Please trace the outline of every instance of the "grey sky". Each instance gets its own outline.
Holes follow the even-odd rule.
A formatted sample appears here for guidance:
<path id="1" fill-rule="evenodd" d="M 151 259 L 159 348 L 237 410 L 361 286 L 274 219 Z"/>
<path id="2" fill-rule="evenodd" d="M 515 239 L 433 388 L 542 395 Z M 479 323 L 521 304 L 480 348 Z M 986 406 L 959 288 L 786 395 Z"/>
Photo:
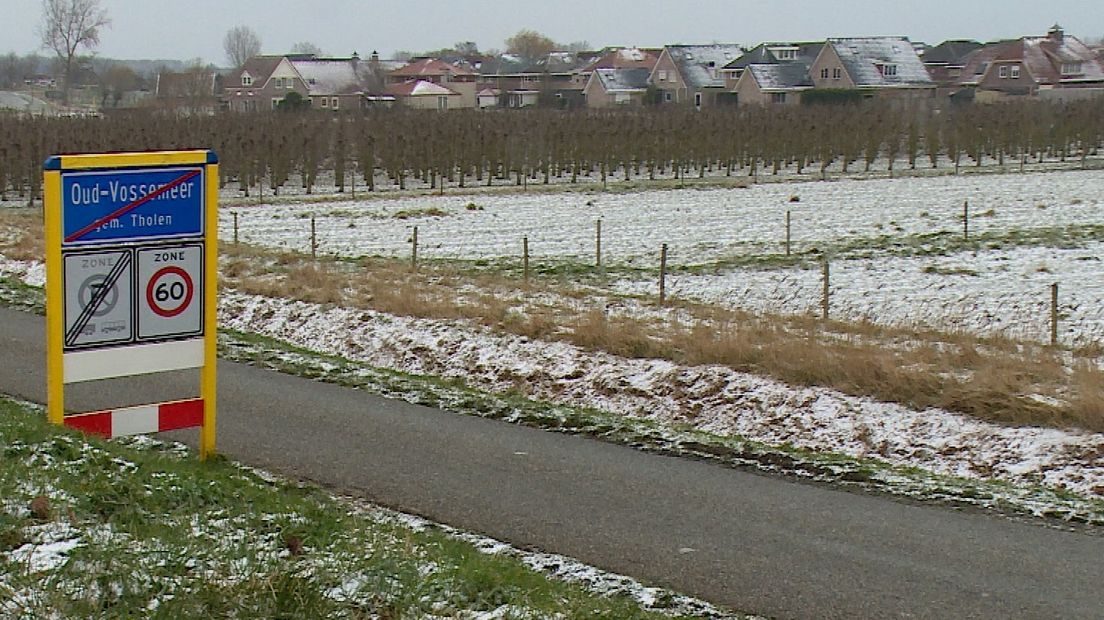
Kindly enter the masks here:
<path id="1" fill-rule="evenodd" d="M 99 55 L 116 58 L 201 59 L 225 65 L 221 39 L 229 28 L 244 23 L 259 33 L 265 53 L 285 52 L 298 41 L 311 41 L 330 54 L 367 53 L 376 48 L 385 56 L 396 50 L 420 51 L 448 46 L 462 40 L 474 40 L 482 50 L 503 47 L 503 40 L 523 28 L 532 28 L 560 42 L 587 40 L 592 46 L 621 45 L 659 46 L 668 43 L 734 42 L 751 45 L 761 41 L 821 39 L 832 36 L 902 35 L 932 44 L 950 38 L 994 39 L 1045 33 L 1053 23 L 1061 23 L 1068 33 L 1094 39 L 1104 36 L 1104 0 L 1069 0 L 1053 4 L 1036 0 L 932 0 L 899 2 L 887 0 L 797 0 L 648 2 L 640 0 L 479 0 L 440 2 L 409 0 L 101 0 L 113 23 L 102 35 Z M 37 29 L 41 13 L 40 0 L 2 0 L 0 51 L 25 53 L 39 48 Z"/>

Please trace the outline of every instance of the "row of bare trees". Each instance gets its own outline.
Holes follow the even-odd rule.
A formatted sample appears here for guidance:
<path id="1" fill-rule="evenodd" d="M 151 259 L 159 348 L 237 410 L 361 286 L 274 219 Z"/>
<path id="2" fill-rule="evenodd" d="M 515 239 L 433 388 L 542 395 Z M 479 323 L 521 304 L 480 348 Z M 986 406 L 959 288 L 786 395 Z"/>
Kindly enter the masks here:
<path id="1" fill-rule="evenodd" d="M 443 114 L 410 110 L 384 110 L 345 115 L 268 113 L 203 117 L 142 113 L 91 119 L 0 117 L 0 198 L 33 201 L 40 195 L 42 161 L 52 153 L 212 148 L 221 156 L 222 184 L 235 183 L 245 195 L 278 193 L 293 181 L 312 193 L 322 177 L 333 180 L 338 192 L 409 188 L 414 181 L 436 188 L 513 183 L 577 182 L 582 175 L 603 180 L 716 175 L 764 175 L 784 171 L 824 175 L 831 165 L 845 172 L 868 170 L 879 160 L 890 168 L 978 165 L 987 157 L 1005 166 L 1052 158 L 1064 160 L 1093 156 L 1104 142 L 1104 107 L 1099 102 L 1055 103 L 1027 101 L 936 110 L 871 102 L 862 105 L 728 108 L 696 112 L 691 110 L 454 112 Z"/>

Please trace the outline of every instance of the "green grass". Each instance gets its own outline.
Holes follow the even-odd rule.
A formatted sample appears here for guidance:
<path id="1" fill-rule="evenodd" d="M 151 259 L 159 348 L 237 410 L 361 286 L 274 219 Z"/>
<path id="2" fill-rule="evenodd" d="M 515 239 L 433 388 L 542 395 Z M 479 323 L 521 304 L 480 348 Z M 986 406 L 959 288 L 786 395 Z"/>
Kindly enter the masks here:
<path id="1" fill-rule="evenodd" d="M 436 527 L 413 528 L 385 512 L 337 498 L 317 487 L 274 480 L 220 459 L 201 464 L 187 448 L 144 440 L 104 441 L 49 427 L 42 412 L 0 397 L 0 616 L 16 618 L 189 618 L 210 617 L 297 618 L 455 616 L 472 611 L 492 611 L 508 605 L 517 610 L 501 617 L 630 618 L 662 617 L 623 595 L 600 596 L 530 569 L 515 555 L 482 553 L 470 543 Z M 69 541 L 53 567 L 26 558 L 39 543 Z M 36 498 L 46 498 L 50 509 L 33 514 L 29 507 Z"/>

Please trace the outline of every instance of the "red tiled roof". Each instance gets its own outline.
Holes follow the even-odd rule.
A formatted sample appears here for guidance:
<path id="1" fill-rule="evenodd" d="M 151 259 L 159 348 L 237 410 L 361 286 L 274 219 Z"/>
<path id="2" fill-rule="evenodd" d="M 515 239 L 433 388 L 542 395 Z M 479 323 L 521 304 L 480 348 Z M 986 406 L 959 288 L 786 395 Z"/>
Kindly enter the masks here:
<path id="1" fill-rule="evenodd" d="M 453 65 L 437 59 L 427 58 L 415 60 L 400 68 L 391 72 L 390 75 L 397 77 L 412 77 L 437 76 L 449 74 L 454 75 L 477 75 L 474 71 L 461 66 Z"/>

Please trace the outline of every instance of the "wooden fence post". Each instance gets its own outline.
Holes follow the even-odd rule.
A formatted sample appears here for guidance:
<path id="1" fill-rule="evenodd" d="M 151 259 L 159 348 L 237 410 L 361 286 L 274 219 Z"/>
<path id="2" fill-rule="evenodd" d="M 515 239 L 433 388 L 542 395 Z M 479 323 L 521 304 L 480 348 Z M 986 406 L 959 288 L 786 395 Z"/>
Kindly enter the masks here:
<path id="1" fill-rule="evenodd" d="M 661 306 L 665 304 L 666 296 L 666 290 L 665 283 L 667 260 L 668 245 L 665 243 L 661 245 L 660 264 L 659 291 L 659 303 Z"/>
<path id="2" fill-rule="evenodd" d="M 785 217 L 785 253 L 788 258 L 791 254 L 791 211 L 787 209 Z"/>
<path id="3" fill-rule="evenodd" d="M 964 241 L 968 241 L 969 237 L 968 218 L 968 200 L 965 200 L 963 207 L 963 233 Z"/>
<path id="4" fill-rule="evenodd" d="M 412 268 L 417 271 L 418 252 L 418 226 L 413 226 L 412 243 L 412 256 L 411 254 Z"/>
<path id="5" fill-rule="evenodd" d="M 602 222 L 600 218 L 596 222 L 596 266 L 600 269 L 602 266 L 602 255 L 601 251 L 602 233 Z"/>
<path id="6" fill-rule="evenodd" d="M 316 221 L 315 216 L 312 215 L 310 221 L 311 232 L 310 235 L 310 241 L 312 259 L 317 257 L 317 246 L 316 225 Z"/>
<path id="7" fill-rule="evenodd" d="M 238 212 L 234 211 L 232 214 L 233 218 L 233 243 L 238 246 L 239 240 L 239 231 L 238 216 Z"/>
<path id="8" fill-rule="evenodd" d="M 523 238 L 523 271 L 525 284 L 528 285 L 530 280 L 529 267 L 529 245 L 527 236 Z"/>
<path id="9" fill-rule="evenodd" d="M 1051 286 L 1051 306 L 1050 310 L 1051 318 L 1051 323 L 1050 338 L 1052 346 L 1057 346 L 1058 342 L 1058 283 L 1053 283 Z"/>
<path id="10" fill-rule="evenodd" d="M 825 320 L 829 318 L 830 281 L 830 273 L 829 262 L 826 257 L 822 264 L 822 287 L 821 318 Z"/>

